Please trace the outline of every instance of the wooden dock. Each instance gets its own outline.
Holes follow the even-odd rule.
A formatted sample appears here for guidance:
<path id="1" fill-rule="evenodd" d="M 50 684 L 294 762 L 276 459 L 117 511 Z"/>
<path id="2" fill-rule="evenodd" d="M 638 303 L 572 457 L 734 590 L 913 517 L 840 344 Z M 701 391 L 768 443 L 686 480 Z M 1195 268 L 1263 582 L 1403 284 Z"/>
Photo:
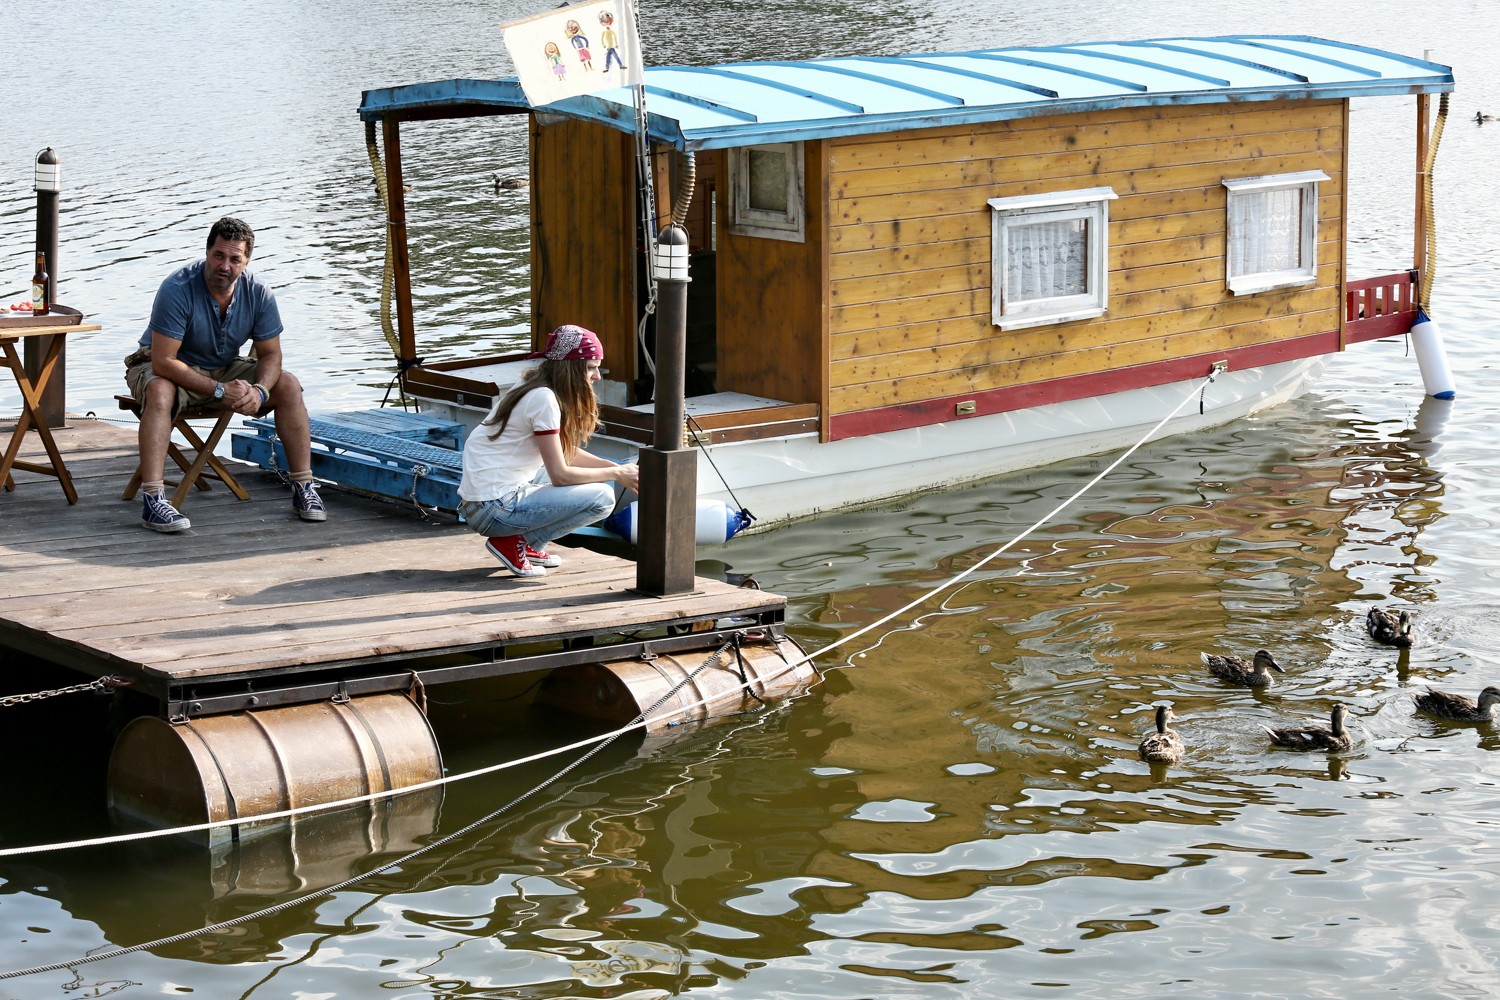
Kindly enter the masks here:
<path id="1" fill-rule="evenodd" d="M 418 509 L 326 487 L 327 522 L 309 524 L 294 517 L 288 489 L 274 475 L 246 466 L 234 466 L 252 499 L 241 502 L 220 485 L 192 493 L 181 509 L 192 521 L 191 531 L 167 536 L 140 527 L 140 501 L 120 498 L 136 464 L 135 428 L 75 417 L 55 434 L 80 497 L 69 506 L 56 480 L 18 471 L 14 492 L 0 492 L 0 645 L 78 671 L 81 680 L 109 675 L 127 679 L 136 693 L 155 699 L 166 717 L 189 717 L 368 693 L 717 646 L 738 630 L 757 629 L 781 635 L 785 598 L 700 578 L 693 594 L 658 598 L 634 593 L 635 563 L 581 547 L 559 547 L 565 563 L 540 580 L 513 578 L 486 553 L 479 538 L 444 514 L 425 519 Z"/>

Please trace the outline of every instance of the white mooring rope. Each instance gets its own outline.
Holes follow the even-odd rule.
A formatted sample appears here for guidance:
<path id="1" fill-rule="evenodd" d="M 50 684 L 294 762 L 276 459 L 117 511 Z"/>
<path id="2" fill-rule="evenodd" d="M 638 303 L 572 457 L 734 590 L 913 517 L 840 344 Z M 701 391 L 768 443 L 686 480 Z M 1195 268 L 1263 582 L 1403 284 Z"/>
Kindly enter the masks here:
<path id="1" fill-rule="evenodd" d="M 239 917 L 169 937 L 62 962 L 0 973 L 0 980 L 67 968 L 172 944 L 253 921 L 335 893 L 407 863 L 413 859 L 456 840 L 557 781 L 619 737 L 660 720 L 653 714 L 703 669 L 722 655 L 720 650 L 632 722 L 617 729 L 525 757 L 414 785 L 317 805 L 169 829 L 144 831 L 89 839 L 0 849 L 0 858 L 50 852 L 201 832 L 223 827 L 288 818 L 411 793 L 536 762 L 558 754 L 587 748 L 584 755 L 494 812 L 434 842 L 387 863 L 334 885 Z M 833 642 L 788 663 L 784 668 L 758 680 L 765 686 L 806 663 L 863 636 L 957 585 L 1029 536 L 1084 495 L 1149 441 L 1201 391 L 1214 381 L 1220 369 L 1215 369 L 1145 434 L 1086 483 L 1027 528 L 971 566 L 882 617 Z M 670 715 L 706 705 L 711 699 L 724 697 L 722 693 L 675 707 Z M 747 680 L 738 686 L 748 691 L 753 683 Z"/>

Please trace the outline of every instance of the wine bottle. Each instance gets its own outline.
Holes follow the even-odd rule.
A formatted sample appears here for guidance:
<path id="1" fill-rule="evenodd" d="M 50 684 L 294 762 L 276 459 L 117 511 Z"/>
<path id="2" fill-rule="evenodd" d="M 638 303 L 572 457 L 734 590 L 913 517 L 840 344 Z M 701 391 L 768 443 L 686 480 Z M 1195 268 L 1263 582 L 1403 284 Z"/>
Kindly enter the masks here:
<path id="1" fill-rule="evenodd" d="M 46 268 L 46 256 L 45 252 L 38 252 L 36 262 L 36 271 L 32 278 L 31 293 L 32 315 L 46 315 L 50 310 L 50 303 L 48 293 L 49 278 Z"/>

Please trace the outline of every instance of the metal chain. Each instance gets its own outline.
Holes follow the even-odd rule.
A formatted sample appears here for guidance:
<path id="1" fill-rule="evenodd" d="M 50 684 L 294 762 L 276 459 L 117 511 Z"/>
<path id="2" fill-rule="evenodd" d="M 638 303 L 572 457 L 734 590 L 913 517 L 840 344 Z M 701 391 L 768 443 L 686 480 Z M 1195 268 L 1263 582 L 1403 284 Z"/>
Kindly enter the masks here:
<path id="1" fill-rule="evenodd" d="M 90 691 L 103 690 L 112 686 L 118 686 L 119 679 L 106 675 L 91 682 L 66 687 L 23 694 L 0 697 L 0 708 L 6 708 L 68 694 Z"/>
<path id="2" fill-rule="evenodd" d="M 274 429 L 267 437 L 270 447 L 270 470 L 280 481 L 284 485 L 290 485 L 291 481 L 288 473 L 283 471 L 280 467 L 277 452 L 278 436 Z"/>
<path id="3" fill-rule="evenodd" d="M 412 480 L 409 498 L 424 522 L 431 519 L 427 511 L 422 507 L 417 494 L 421 477 L 429 474 L 431 470 L 426 466 L 420 463 L 414 463 L 412 470 Z"/>

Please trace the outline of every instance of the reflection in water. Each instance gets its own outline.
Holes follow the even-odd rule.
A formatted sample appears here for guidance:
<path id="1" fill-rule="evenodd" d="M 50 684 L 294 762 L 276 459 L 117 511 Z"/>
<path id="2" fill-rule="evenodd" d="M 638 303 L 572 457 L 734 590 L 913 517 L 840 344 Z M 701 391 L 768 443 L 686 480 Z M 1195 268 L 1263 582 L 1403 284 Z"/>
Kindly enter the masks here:
<path id="1" fill-rule="evenodd" d="M 667 997 L 693 986 L 730 988 L 743 978 L 757 996 L 798 995 L 796 954 L 817 955 L 822 995 L 881 995 L 959 985 L 967 995 L 1013 995 L 1016 968 L 1040 981 L 1078 981 L 1045 959 L 1087 947 L 1096 960 L 1125 960 L 1143 948 L 1195 946 L 1216 969 L 1233 953 L 1218 918 L 1236 917 L 1235 933 L 1317 940 L 1359 923 L 1334 904 L 1385 895 L 1429 854 L 1420 831 L 1438 821 L 1357 809 L 1407 799 L 1387 790 L 1424 736 L 1390 680 L 1401 651 L 1361 645 L 1366 563 L 1328 569 L 1331 558 L 1368 519 L 1390 520 L 1389 497 L 1441 495 L 1415 452 L 1294 436 L 1296 450 L 1244 459 L 1235 430 L 1188 444 L 1163 443 L 1133 464 L 1129 489 L 1094 498 L 923 617 L 922 629 L 897 629 L 853 654 L 810 695 L 748 724 L 663 745 L 572 787 L 443 864 L 446 881 L 420 875 L 388 934 L 423 939 L 410 967 L 385 983 L 512 991 L 563 983 Z M 831 635 L 876 617 L 984 554 L 1066 493 L 1087 462 L 913 501 L 900 512 L 827 519 L 843 553 L 870 566 L 864 585 L 809 594 L 806 618 Z M 1258 726 L 1285 713 L 1302 714 L 1337 697 L 1359 702 L 1360 742 L 1351 754 L 1277 755 Z M 1207 641 L 1275 645 L 1294 670 L 1271 694 L 1220 687 L 1201 674 L 1195 651 Z M 1134 742 L 1156 698 L 1172 699 L 1191 750 L 1180 767 L 1152 770 L 1134 759 Z M 892 528 L 947 539 L 950 556 L 931 569 L 907 561 Z M 775 589 L 822 565 L 799 554 L 782 565 Z M 1157 884 L 1156 905 L 1141 906 L 1136 887 Z M 1424 514 L 1400 538 L 1414 550 Z M 441 966 L 419 969 L 415 957 L 437 953 Z M 1090 966 L 1087 980 L 1128 980 Z M 1283 416 L 1289 431 L 1306 413 Z"/>
<path id="2" fill-rule="evenodd" d="M 1492 726 L 1453 726 L 1414 717 L 1404 689 L 1426 683 L 1472 691 L 1487 685 L 1500 630 L 1493 412 L 1500 393 L 1489 342 L 1500 204 L 1484 187 L 1495 155 L 1490 131 L 1449 129 L 1440 161 L 1438 214 L 1444 228 L 1437 296 L 1461 392 L 1452 404 L 1421 399 L 1417 369 L 1398 341 L 1363 344 L 1332 365 L 1320 394 L 1227 429 L 1152 445 L 1089 497 L 946 598 L 842 655 L 820 687 L 777 710 L 667 744 L 621 746 L 467 842 L 319 902 L 222 935 L 0 988 L 0 996 L 80 995 L 654 997 L 1093 996 L 1358 994 L 1367 983 L 1424 996 L 1489 992 L 1500 955 L 1488 930 L 1500 922 L 1489 880 L 1498 740 Z M 362 87 L 508 72 L 496 26 L 538 9 L 519 0 L 208 5 L 161 12 L 133 1 L 78 9 L 23 0 L 0 13 L 16 39 L 43 22 L 70 46 L 65 85 L 38 89 L 34 73 L 0 74 L 8 117 L 0 142 L 0 299 L 20 297 L 28 274 L 33 200 L 26 168 L 38 147 L 56 145 L 64 162 L 62 300 L 94 314 L 104 329 L 69 343 L 68 408 L 112 412 L 121 358 L 142 327 L 160 277 L 198 253 L 209 220 L 232 210 L 260 231 L 256 267 L 286 304 L 289 360 L 322 410 L 373 406 L 391 372 L 377 321 L 383 225 L 355 110 Z M 645 32 L 658 64 L 951 49 L 1284 28 L 1434 55 L 1458 66 L 1461 102 L 1500 107 L 1493 32 L 1477 6 L 1424 20 L 1418 42 L 1391 33 L 1413 22 L 1406 6 L 1263 4 L 1229 27 L 1216 6 L 1059 4 L 1001 10 L 951 3 L 645 2 Z M 165 936 L 256 908 L 460 826 L 546 777 L 535 769 L 451 789 L 439 817 L 342 842 L 321 868 L 299 844 L 271 841 L 216 869 L 201 853 L 144 862 L 117 850 L 0 864 L 6 969 Z M 1094 474 L 1106 456 L 737 540 L 714 556 L 790 599 L 789 626 L 810 649 L 851 632 L 994 550 Z M 495 192 L 491 175 L 523 172 L 526 140 L 517 119 L 404 129 L 417 320 L 424 352 L 493 354 L 524 342 L 530 314 L 525 196 Z M 49 768 L 103 756 L 94 710 L 66 705 L 34 729 L 7 718 L 0 838 L 7 844 L 64 839 L 101 826 L 102 775 L 48 781 Z M 1410 162 L 1388 155 L 1389 136 L 1410 134 L 1409 101 L 1352 107 L 1350 273 L 1374 273 L 1410 257 Z M 1352 705 L 1357 748 L 1343 755 L 1274 754 L 1257 727 L 1269 719 L 1323 714 L 1334 699 Z M 1275 650 L 1290 674 L 1269 693 L 1224 688 L 1200 671 L 1199 648 Z M 1155 771 L 1134 758 L 1135 743 L 1158 700 L 1171 702 L 1190 751 L 1181 764 Z M 495 719 L 473 727 L 474 765 L 515 757 L 557 737 L 559 729 Z M 1413 610 L 1420 644 L 1406 652 L 1373 647 L 1360 624 L 1372 602 Z"/>

